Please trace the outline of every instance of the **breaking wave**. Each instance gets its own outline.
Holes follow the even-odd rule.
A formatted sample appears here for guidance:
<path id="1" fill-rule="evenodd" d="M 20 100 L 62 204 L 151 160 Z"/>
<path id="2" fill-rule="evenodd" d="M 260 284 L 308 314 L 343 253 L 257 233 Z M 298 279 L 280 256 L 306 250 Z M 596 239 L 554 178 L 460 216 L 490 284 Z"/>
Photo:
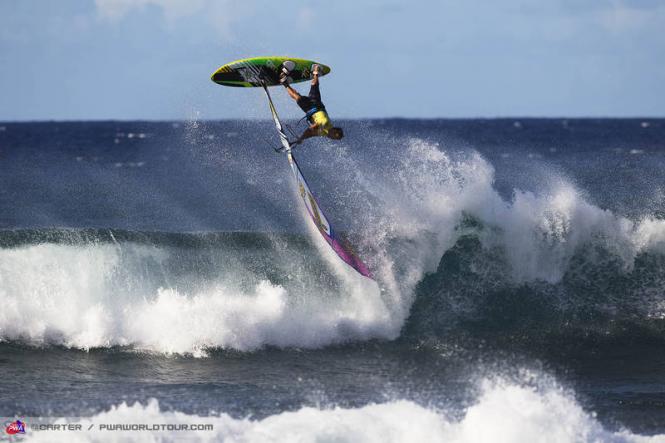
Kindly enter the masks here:
<path id="1" fill-rule="evenodd" d="M 53 243 L 24 245 L 0 250 L 0 297 L 3 301 L 0 324 L 3 339 L 24 341 L 33 344 L 55 344 L 84 349 L 100 347 L 127 346 L 155 352 L 205 354 L 205 349 L 217 347 L 250 350 L 266 345 L 316 347 L 351 339 L 391 336 L 387 309 L 379 297 L 372 298 L 372 288 L 364 289 L 362 281 L 346 293 L 340 293 L 335 282 L 325 275 L 318 279 L 323 263 L 314 268 L 306 253 L 298 260 L 282 261 L 285 252 L 304 248 L 309 244 L 301 239 L 290 240 L 286 237 L 239 234 L 214 235 L 172 234 L 159 241 L 147 234 L 141 235 L 146 244 L 118 241 L 118 233 L 88 232 L 84 237 L 97 239 L 91 243 L 86 240 L 79 244 L 81 234 L 76 232 L 50 233 L 60 238 L 67 237 L 69 244 Z M 98 239 L 111 236 L 117 242 L 105 243 Z"/>
<path id="2" fill-rule="evenodd" d="M 380 168 L 358 155 L 351 156 L 343 149 L 321 151 L 330 157 L 325 165 L 309 165 L 312 172 L 334 164 L 338 172 L 325 186 L 335 190 L 324 206 L 347 223 L 355 244 L 377 276 L 378 285 L 336 263 L 316 234 L 294 235 L 267 233 L 184 234 L 131 232 L 112 230 L 21 230 L 0 232 L 0 340 L 42 345 L 54 344 L 83 349 L 118 346 L 154 352 L 204 355 L 209 348 L 252 350 L 266 346 L 316 348 L 332 344 L 379 339 L 446 337 L 472 332 L 514 336 L 515 331 L 548 332 L 568 327 L 572 331 L 591 325 L 605 335 L 620 322 L 665 338 L 665 220 L 647 215 L 636 221 L 590 204 L 572 184 L 557 176 L 543 176 L 538 190 L 514 190 L 509 198 L 496 191 L 494 167 L 476 153 L 453 153 L 420 139 L 406 139 L 403 150 L 385 152 Z M 367 155 L 377 155 L 380 142 L 369 146 Z"/>

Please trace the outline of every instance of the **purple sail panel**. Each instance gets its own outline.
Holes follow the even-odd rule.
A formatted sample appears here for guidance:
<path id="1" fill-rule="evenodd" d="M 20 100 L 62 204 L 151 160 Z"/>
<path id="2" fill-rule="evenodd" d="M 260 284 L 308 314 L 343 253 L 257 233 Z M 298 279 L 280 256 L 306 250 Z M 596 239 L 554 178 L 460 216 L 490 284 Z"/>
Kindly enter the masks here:
<path id="1" fill-rule="evenodd" d="M 333 249 L 337 254 L 340 258 L 352 267 L 358 272 L 362 275 L 369 278 L 373 278 L 371 273 L 367 267 L 360 259 L 355 253 L 349 245 L 343 246 L 343 243 L 334 238 L 326 238 Z"/>
<path id="2" fill-rule="evenodd" d="M 372 275 L 367 266 L 362 262 L 348 242 L 336 235 L 329 221 L 319 206 L 298 166 L 296 161 L 291 152 L 289 150 L 288 157 L 298 187 L 298 191 L 300 196 L 311 219 L 321 234 L 339 257 L 358 272 L 365 277 L 372 278 Z"/>

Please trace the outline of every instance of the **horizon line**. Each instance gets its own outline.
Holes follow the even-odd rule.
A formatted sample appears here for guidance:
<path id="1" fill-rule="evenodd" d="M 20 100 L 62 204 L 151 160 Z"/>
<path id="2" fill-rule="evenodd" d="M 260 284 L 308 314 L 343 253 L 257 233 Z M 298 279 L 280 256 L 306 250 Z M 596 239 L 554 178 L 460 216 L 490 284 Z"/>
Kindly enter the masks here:
<path id="1" fill-rule="evenodd" d="M 386 117 L 368 117 L 336 118 L 335 121 L 388 121 L 395 120 L 428 121 L 444 120 L 451 121 L 494 120 L 665 120 L 665 115 L 661 116 L 576 116 L 572 117 L 568 116 L 505 116 L 483 117 L 402 117 L 398 116 Z M 116 122 L 120 123 L 139 122 L 153 123 L 166 122 L 176 123 L 185 122 L 227 122 L 250 121 L 260 122 L 265 121 L 271 122 L 271 118 L 258 118 L 249 117 L 245 118 L 217 118 L 189 119 L 185 118 L 179 119 L 161 119 L 143 118 L 131 119 L 117 118 L 83 119 L 36 119 L 14 120 L 0 120 L 0 124 L 45 123 L 109 123 Z M 295 118 L 286 118 L 283 120 L 298 120 Z"/>

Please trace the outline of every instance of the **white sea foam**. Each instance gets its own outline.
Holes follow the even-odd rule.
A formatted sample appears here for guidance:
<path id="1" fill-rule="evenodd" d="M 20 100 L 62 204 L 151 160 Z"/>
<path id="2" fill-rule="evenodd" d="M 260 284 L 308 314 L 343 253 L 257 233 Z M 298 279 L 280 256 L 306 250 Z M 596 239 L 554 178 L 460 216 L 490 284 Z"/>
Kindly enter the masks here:
<path id="1" fill-rule="evenodd" d="M 249 290 L 241 290 L 232 282 L 225 284 L 224 279 L 199 287 L 189 284 L 189 289 L 179 289 L 177 285 L 166 287 L 157 285 L 144 275 L 146 269 L 158 275 L 165 261 L 172 259 L 170 252 L 157 248 L 135 245 L 102 245 L 74 246 L 45 244 L 0 251 L 0 298 L 3 308 L 0 312 L 0 337 L 4 340 L 23 340 L 37 345 L 53 343 L 84 349 L 118 345 L 156 352 L 204 355 L 207 348 L 216 347 L 250 350 L 266 345 L 308 347 L 318 347 L 342 341 L 375 337 L 389 338 L 396 333 L 390 327 L 389 314 L 379 297 L 371 300 L 371 292 L 365 292 L 365 300 L 359 300 L 358 295 L 315 294 L 311 296 L 289 292 L 283 287 L 261 279 Z"/>
<path id="2" fill-rule="evenodd" d="M 246 418 L 234 418 L 225 413 L 202 416 L 173 411 L 162 411 L 155 399 L 144 405 L 137 403 L 130 405 L 123 403 L 89 418 L 73 420 L 61 419 L 57 423 L 80 422 L 84 431 L 93 426 L 93 431 L 66 432 L 67 442 L 111 441 L 164 442 L 176 441 L 273 442 L 424 442 L 482 443 L 521 442 L 665 442 L 665 435 L 647 437 L 633 434 L 627 430 L 613 431 L 605 429 L 593 414 L 584 411 L 571 395 L 557 387 L 541 389 L 500 381 L 485 381 L 478 399 L 461 414 L 450 414 L 446 411 L 424 406 L 408 400 L 397 400 L 350 409 L 338 407 L 304 407 L 294 412 L 283 412 L 260 419 Z M 212 429 L 193 431 L 103 431 L 98 428 L 102 424 L 110 425 L 125 424 L 212 425 Z M 41 442 L 60 441 L 65 434 L 61 431 L 43 431 L 28 433 L 26 441 Z"/>
<path id="3" fill-rule="evenodd" d="M 486 229 L 482 239 L 486 246 L 500 246 L 505 250 L 515 281 L 532 281 L 538 279 L 554 283 L 559 281 L 568 268 L 573 255 L 582 245 L 599 244 L 622 259 L 625 270 L 631 270 L 637 255 L 644 252 L 665 253 L 665 220 L 647 217 L 641 220 L 634 221 L 588 203 L 580 192 L 562 177 L 546 177 L 548 184 L 546 191 L 535 192 L 514 189 L 512 199 L 504 199 L 494 187 L 494 168 L 477 153 L 460 160 L 453 160 L 438 145 L 412 138 L 391 169 L 398 172 L 393 175 L 372 176 L 370 171 L 364 181 L 367 191 L 377 197 L 382 203 L 370 219 L 366 234 L 377 243 L 395 236 L 415 242 L 419 246 L 413 248 L 412 256 L 400 259 L 401 263 L 409 262 L 413 264 L 411 272 L 417 281 L 424 272 L 433 271 L 441 256 L 459 237 L 460 231 L 456 229 L 464 214 L 469 215 L 482 222 Z M 394 273 L 394 257 L 383 257 L 390 264 L 387 279 Z M 436 233 L 436 242 L 424 234 L 429 231 Z"/>

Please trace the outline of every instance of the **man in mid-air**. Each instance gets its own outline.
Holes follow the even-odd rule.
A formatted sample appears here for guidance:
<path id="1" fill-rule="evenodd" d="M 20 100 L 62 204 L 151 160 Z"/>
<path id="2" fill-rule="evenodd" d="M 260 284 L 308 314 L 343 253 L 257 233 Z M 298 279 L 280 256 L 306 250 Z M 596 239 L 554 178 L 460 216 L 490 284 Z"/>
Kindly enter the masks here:
<path id="1" fill-rule="evenodd" d="M 317 64 L 312 65 L 312 76 L 311 87 L 308 96 L 302 96 L 294 89 L 289 85 L 288 80 L 289 68 L 289 63 L 288 61 L 283 64 L 280 74 L 280 83 L 284 85 L 290 97 L 294 99 L 298 105 L 305 113 L 308 121 L 310 125 L 294 143 L 297 144 L 308 138 L 316 136 L 324 136 L 336 140 L 342 139 L 344 135 L 342 128 L 334 127 L 321 100 L 321 96 L 319 88 L 319 76 L 320 66 Z"/>

